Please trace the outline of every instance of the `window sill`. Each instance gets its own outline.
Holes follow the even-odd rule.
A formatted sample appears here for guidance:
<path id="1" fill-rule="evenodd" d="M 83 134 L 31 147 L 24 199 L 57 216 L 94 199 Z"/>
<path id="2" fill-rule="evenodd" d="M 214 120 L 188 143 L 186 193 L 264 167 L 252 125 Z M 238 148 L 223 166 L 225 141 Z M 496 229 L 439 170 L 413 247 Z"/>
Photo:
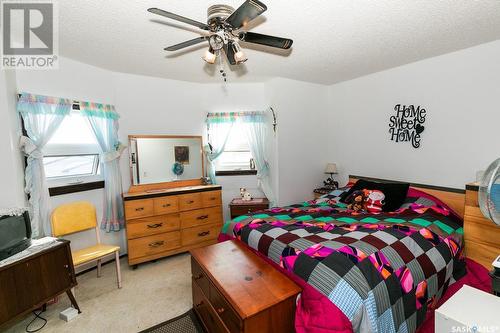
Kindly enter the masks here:
<path id="1" fill-rule="evenodd" d="M 51 187 L 49 189 L 49 194 L 51 197 L 61 195 L 74 193 L 92 190 L 96 189 L 100 189 L 105 187 L 105 182 L 103 181 L 93 181 L 95 182 L 90 182 L 78 184 L 68 185 L 63 186 Z"/>
<path id="2" fill-rule="evenodd" d="M 232 176 L 251 175 L 255 175 L 257 174 L 257 170 L 227 170 L 223 171 L 216 171 L 216 176 Z"/>

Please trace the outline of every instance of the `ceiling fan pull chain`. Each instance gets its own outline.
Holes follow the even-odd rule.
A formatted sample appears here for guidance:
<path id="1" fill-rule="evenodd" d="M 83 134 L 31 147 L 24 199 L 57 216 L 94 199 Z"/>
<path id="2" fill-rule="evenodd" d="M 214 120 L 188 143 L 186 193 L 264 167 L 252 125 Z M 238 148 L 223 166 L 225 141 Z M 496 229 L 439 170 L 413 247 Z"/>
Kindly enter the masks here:
<path id="1" fill-rule="evenodd" d="M 219 73 L 220 73 L 224 83 L 227 83 L 227 74 L 224 67 L 224 62 L 221 56 L 220 55 L 220 50 L 219 52 L 219 56 L 217 57 L 218 61 Z"/>

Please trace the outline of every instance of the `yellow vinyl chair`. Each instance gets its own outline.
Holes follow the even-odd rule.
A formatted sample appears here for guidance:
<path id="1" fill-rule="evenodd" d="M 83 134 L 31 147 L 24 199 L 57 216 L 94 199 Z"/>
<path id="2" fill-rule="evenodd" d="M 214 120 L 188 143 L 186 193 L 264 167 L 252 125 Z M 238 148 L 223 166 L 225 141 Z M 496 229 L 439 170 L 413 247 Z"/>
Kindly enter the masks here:
<path id="1" fill-rule="evenodd" d="M 97 224 L 96 212 L 95 207 L 89 202 L 81 201 L 59 206 L 53 211 L 51 220 L 52 228 L 52 233 L 54 237 L 59 237 L 91 229 L 95 229 L 96 235 L 96 245 L 92 246 L 76 251 L 72 251 L 72 255 L 73 263 L 75 267 L 97 260 L 97 276 L 101 277 L 101 261 L 103 257 L 115 253 L 118 288 L 121 288 L 121 276 L 119 256 L 120 247 L 116 246 L 101 244 L 100 239 L 99 230 Z"/>

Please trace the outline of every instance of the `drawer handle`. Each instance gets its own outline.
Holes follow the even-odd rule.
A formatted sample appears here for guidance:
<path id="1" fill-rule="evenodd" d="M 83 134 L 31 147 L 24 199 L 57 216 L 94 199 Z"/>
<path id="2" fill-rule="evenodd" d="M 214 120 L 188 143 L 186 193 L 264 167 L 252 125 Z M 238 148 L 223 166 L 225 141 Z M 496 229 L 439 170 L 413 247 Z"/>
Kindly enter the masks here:
<path id="1" fill-rule="evenodd" d="M 223 308 L 219 308 L 216 310 L 218 314 L 221 314 L 225 312 L 225 309 Z"/>
<path id="2" fill-rule="evenodd" d="M 203 220 L 208 218 L 210 216 L 206 215 L 200 215 L 202 216 L 198 216 L 197 219 L 199 220 Z"/>
<path id="3" fill-rule="evenodd" d="M 208 199 L 212 201 L 216 200 L 216 197 L 211 197 Z"/>
<path id="4" fill-rule="evenodd" d="M 189 200 L 188 202 L 187 200 L 187 204 L 192 204 L 195 202 L 193 200 Z"/>
<path id="5" fill-rule="evenodd" d="M 192 277 L 196 280 L 198 280 L 202 278 L 204 276 L 201 274 L 202 273 L 198 274 Z"/>
<path id="6" fill-rule="evenodd" d="M 161 207 L 166 208 L 171 206 L 171 204 L 170 204 L 163 204 L 163 206 Z"/>
<path id="7" fill-rule="evenodd" d="M 159 247 L 163 245 L 164 245 L 165 242 L 163 241 L 159 241 L 151 243 L 150 242 L 149 247 L 150 247 L 154 248 Z"/>
<path id="8" fill-rule="evenodd" d="M 198 233 L 199 238 L 200 237 L 203 237 L 209 235 L 210 233 L 210 231 L 203 231 L 205 232 Z"/>
<path id="9" fill-rule="evenodd" d="M 204 303 L 205 302 L 201 301 L 199 303 L 195 305 L 195 307 L 199 307 L 203 305 Z"/>
<path id="10" fill-rule="evenodd" d="M 136 208 L 135 211 L 143 211 L 144 209 L 144 207 L 138 207 L 140 208 Z"/>
<path id="11" fill-rule="evenodd" d="M 152 229 L 160 227 L 164 224 L 162 223 L 159 223 L 155 224 L 151 224 L 147 225 L 147 227 Z"/>

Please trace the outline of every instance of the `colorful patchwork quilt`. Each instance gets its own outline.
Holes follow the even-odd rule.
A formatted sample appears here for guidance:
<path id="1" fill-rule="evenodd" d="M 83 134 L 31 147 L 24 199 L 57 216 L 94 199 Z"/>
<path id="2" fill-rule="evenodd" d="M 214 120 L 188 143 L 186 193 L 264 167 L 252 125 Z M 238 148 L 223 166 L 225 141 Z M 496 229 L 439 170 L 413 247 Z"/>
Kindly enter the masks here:
<path id="1" fill-rule="evenodd" d="M 434 306 L 450 284 L 466 273 L 462 253 L 462 222 L 445 207 L 427 197 L 409 197 L 401 208 L 394 212 L 372 214 L 349 211 L 346 204 L 340 202 L 340 195 L 349 188 L 343 188 L 315 200 L 287 207 L 275 208 L 235 218 L 224 225 L 222 233 L 240 240 L 305 281 L 327 297 L 351 321 L 354 332 L 415 332 L 424 320 L 427 310 Z"/>

